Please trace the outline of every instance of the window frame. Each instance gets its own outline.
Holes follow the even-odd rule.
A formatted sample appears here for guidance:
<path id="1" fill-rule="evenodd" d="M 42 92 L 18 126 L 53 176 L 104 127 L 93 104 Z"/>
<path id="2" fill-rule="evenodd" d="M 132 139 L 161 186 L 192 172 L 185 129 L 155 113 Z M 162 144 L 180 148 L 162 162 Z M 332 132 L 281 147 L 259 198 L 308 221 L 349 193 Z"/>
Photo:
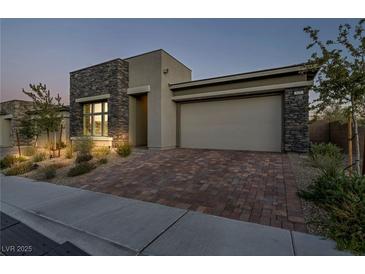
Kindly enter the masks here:
<path id="1" fill-rule="evenodd" d="M 86 102 L 82 104 L 83 122 L 82 127 L 83 136 L 100 137 L 108 137 L 109 128 L 108 125 L 109 118 L 108 115 L 109 106 L 107 100 L 101 100 L 103 101 Z M 94 134 L 94 118 L 97 114 L 101 116 L 101 127 L 100 125 L 101 134 L 99 135 Z M 85 134 L 85 119 L 86 117 L 91 118 L 90 129 L 90 133 L 89 135 Z M 95 112 L 95 105 L 97 104 L 101 104 L 101 112 Z M 91 106 L 89 114 L 85 112 L 86 105 L 90 105 Z M 105 127 L 104 123 L 105 119 L 105 115 L 107 117 L 106 122 L 106 133 L 103 131 L 105 131 Z M 106 111 L 104 110 L 107 109 Z"/>

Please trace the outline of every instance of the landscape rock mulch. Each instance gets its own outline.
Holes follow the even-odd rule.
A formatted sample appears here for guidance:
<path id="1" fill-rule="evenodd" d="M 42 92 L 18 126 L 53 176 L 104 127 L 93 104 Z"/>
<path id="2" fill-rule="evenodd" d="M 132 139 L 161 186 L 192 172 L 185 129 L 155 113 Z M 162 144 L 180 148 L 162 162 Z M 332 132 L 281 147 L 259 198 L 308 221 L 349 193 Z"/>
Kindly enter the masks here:
<path id="1" fill-rule="evenodd" d="M 299 190 L 305 190 L 311 183 L 320 173 L 319 169 L 313 166 L 307 154 L 303 154 L 289 153 L 288 155 L 293 172 L 295 175 Z M 324 211 L 320 209 L 311 202 L 301 199 L 304 217 L 307 225 L 308 232 L 313 234 L 324 235 L 319 225 L 317 225 L 318 221 L 326 216 Z"/>

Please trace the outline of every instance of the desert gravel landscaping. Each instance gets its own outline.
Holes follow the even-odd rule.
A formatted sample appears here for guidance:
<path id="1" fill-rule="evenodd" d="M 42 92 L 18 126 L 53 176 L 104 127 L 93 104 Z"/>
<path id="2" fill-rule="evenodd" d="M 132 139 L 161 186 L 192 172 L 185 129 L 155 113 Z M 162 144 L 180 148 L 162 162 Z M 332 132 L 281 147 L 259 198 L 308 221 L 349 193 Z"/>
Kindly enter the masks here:
<path id="1" fill-rule="evenodd" d="M 307 154 L 303 154 L 289 153 L 288 156 L 293 172 L 295 176 L 298 187 L 298 189 L 306 189 L 315 177 L 319 176 L 320 171 L 312 165 Z M 321 234 L 319 227 L 313 223 L 316 220 L 324 213 L 312 203 L 307 201 L 303 199 L 300 199 L 302 204 L 303 212 L 307 227 L 309 233 L 316 234 Z"/>

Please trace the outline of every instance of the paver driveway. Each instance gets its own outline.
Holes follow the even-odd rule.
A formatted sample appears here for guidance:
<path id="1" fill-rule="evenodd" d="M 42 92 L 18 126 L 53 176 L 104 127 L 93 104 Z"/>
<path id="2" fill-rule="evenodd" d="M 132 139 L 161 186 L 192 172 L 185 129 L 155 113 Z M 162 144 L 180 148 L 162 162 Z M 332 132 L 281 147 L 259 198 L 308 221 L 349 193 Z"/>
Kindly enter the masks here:
<path id="1" fill-rule="evenodd" d="M 292 173 L 287 155 L 278 153 L 189 149 L 175 149 L 162 151 L 140 151 L 135 153 L 126 160 L 115 163 L 111 167 L 104 169 L 99 168 L 78 181 L 74 181 L 72 185 L 96 191 L 158 203 L 170 206 L 193 210 L 215 215 L 305 232 L 306 230 L 300 201 L 296 194 L 297 189 L 295 179 Z"/>

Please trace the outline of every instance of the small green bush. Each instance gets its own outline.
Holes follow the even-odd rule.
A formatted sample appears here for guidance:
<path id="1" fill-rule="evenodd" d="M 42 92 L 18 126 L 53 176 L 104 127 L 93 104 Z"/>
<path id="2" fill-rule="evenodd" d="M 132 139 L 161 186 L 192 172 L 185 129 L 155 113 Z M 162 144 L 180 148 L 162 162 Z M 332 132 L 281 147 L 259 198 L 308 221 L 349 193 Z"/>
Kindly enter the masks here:
<path id="1" fill-rule="evenodd" d="M 1 169 L 9 168 L 10 167 L 14 164 L 16 163 L 17 159 L 17 157 L 13 155 L 6 155 L 2 160 L 1 158 L 0 165 Z"/>
<path id="2" fill-rule="evenodd" d="M 43 173 L 45 179 L 51 179 L 55 177 L 56 175 L 57 166 L 55 165 L 51 165 L 44 167 L 41 172 Z"/>
<path id="3" fill-rule="evenodd" d="M 108 161 L 107 158 L 102 158 L 98 160 L 98 164 L 107 164 Z"/>
<path id="4" fill-rule="evenodd" d="M 343 161 L 343 156 L 340 148 L 337 146 L 331 143 L 321 143 L 319 144 L 311 144 L 310 155 L 312 159 L 312 160 L 316 161 L 317 157 L 320 156 L 325 156 L 336 159 Z"/>
<path id="5" fill-rule="evenodd" d="M 22 156 L 17 156 L 16 159 L 17 157 L 16 162 L 19 163 L 24 162 L 28 160 L 26 157 Z"/>
<path id="6" fill-rule="evenodd" d="M 26 146 L 28 147 L 24 147 L 22 150 L 22 154 L 29 157 L 33 156 L 37 151 L 38 150 L 34 147 L 32 146 Z"/>
<path id="7" fill-rule="evenodd" d="M 6 170 L 5 169 L 4 175 L 9 176 L 14 176 L 24 174 L 29 172 L 37 168 L 36 164 L 35 166 L 31 161 L 27 161 L 25 162 L 21 162 L 14 165 L 10 168 Z"/>
<path id="8" fill-rule="evenodd" d="M 119 144 L 121 145 L 117 145 L 116 150 L 116 151 L 120 156 L 125 157 L 129 156 L 131 153 L 131 146 L 128 144 Z"/>
<path id="9" fill-rule="evenodd" d="M 311 146 L 310 155 L 312 162 L 314 166 L 319 168 L 322 172 L 327 174 L 329 176 L 335 176 L 338 172 L 342 172 L 343 168 L 343 156 L 339 147 L 333 144 L 329 143 L 323 143 L 319 144 L 314 144 Z"/>
<path id="10" fill-rule="evenodd" d="M 92 139 L 90 138 L 82 138 L 82 139 L 75 141 L 75 143 L 74 150 L 80 154 L 91 154 L 94 144 Z"/>
<path id="11" fill-rule="evenodd" d="M 325 211 L 325 215 L 322 220 L 318 220 L 320 228 L 326 233 L 326 236 L 336 241 L 339 249 L 348 249 L 357 254 L 365 254 L 365 177 L 360 175 L 346 176 L 344 172 L 336 173 L 335 177 L 324 174 L 313 181 L 306 190 L 299 191 L 299 196 L 306 200 L 310 201 Z"/>
<path id="12" fill-rule="evenodd" d="M 73 149 L 71 145 L 70 144 L 66 146 L 65 153 L 65 157 L 68 159 L 72 159 L 73 155 Z"/>
<path id="13" fill-rule="evenodd" d="M 67 176 L 72 177 L 84 174 L 89 172 L 95 168 L 95 165 L 89 162 L 83 162 L 71 168 L 67 174 Z"/>
<path id="14" fill-rule="evenodd" d="M 338 174 L 343 172 L 343 161 L 338 158 L 336 158 L 326 155 L 322 155 L 324 156 L 319 156 L 316 158 L 316 162 L 315 166 L 318 167 L 320 171 L 324 174 L 328 176 L 335 176 Z"/>
<path id="15" fill-rule="evenodd" d="M 89 161 L 94 157 L 90 154 L 78 154 L 75 161 L 77 163 L 85 162 Z"/>
<path id="16" fill-rule="evenodd" d="M 12 166 L 17 163 L 23 162 L 27 160 L 25 157 L 21 156 L 10 155 L 6 155 L 3 159 L 0 160 L 0 168 L 3 169 L 8 168 Z"/>
<path id="17" fill-rule="evenodd" d="M 57 142 L 56 145 L 56 149 L 63 149 L 67 147 L 67 146 L 62 140 L 61 142 Z"/>
<path id="18" fill-rule="evenodd" d="M 103 146 L 95 148 L 94 148 L 92 152 L 92 154 L 95 158 L 99 159 L 104 158 L 108 155 L 109 155 L 110 151 L 109 147 Z"/>
<path id="19" fill-rule="evenodd" d="M 37 152 L 37 153 L 33 155 L 32 160 L 34 162 L 39 162 L 43 161 L 47 158 L 47 154 L 44 152 Z"/>

